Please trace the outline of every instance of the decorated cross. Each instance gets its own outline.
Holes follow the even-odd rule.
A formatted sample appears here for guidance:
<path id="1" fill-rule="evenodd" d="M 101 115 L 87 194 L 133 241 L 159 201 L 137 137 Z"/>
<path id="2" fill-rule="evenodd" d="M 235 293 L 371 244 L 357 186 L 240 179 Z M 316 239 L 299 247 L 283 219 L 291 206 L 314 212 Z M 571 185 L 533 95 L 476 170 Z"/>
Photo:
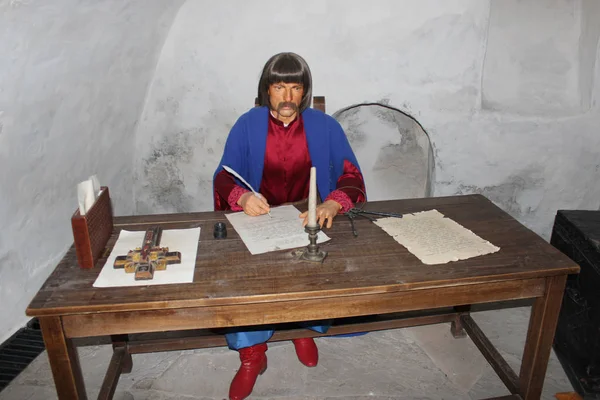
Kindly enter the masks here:
<path id="1" fill-rule="evenodd" d="M 145 234 L 143 241 L 142 246 L 130 251 L 124 256 L 117 256 L 113 266 L 116 269 L 124 269 L 126 273 L 134 273 L 134 280 L 148 280 L 153 279 L 155 270 L 166 270 L 167 265 L 181 263 L 181 256 L 180 252 L 169 252 L 168 247 L 159 247 L 162 234 L 162 228 L 158 227 L 148 228 Z"/>

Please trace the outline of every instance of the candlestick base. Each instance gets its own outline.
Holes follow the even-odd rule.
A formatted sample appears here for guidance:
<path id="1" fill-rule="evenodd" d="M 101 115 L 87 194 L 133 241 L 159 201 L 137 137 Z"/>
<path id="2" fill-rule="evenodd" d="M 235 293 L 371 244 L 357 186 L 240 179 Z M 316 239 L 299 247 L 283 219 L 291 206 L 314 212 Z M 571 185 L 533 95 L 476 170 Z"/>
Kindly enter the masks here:
<path id="1" fill-rule="evenodd" d="M 309 244 L 306 248 L 297 250 L 293 253 L 300 258 L 298 260 L 320 263 L 326 258 L 328 252 L 320 250 L 317 244 L 317 235 L 321 228 L 317 225 L 313 227 L 306 226 L 305 230 L 309 235 Z"/>

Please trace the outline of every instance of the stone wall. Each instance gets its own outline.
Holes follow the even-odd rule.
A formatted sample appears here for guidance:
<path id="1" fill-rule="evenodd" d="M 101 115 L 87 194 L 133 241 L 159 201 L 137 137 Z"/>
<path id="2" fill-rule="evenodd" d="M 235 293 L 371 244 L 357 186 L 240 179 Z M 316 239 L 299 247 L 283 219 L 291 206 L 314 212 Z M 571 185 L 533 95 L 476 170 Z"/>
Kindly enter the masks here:
<path id="1" fill-rule="evenodd" d="M 598 95 L 600 91 L 598 42 L 600 2 L 578 0 L 520 1 L 516 0 L 399 2 L 390 0 L 375 3 L 335 1 L 322 2 L 306 1 L 304 11 L 280 2 L 210 4 L 188 0 L 182 8 L 167 38 L 137 131 L 136 208 L 138 213 L 211 210 L 212 175 L 220 158 L 227 134 L 237 117 L 252 106 L 260 70 L 269 56 L 280 51 L 294 51 L 306 58 L 313 72 L 314 94 L 326 96 L 328 113 L 344 118 L 340 112 L 361 104 L 379 104 L 402 112 L 417 120 L 429 136 L 434 159 L 432 193 L 436 196 L 480 192 L 547 239 L 557 208 L 598 208 L 600 201 L 600 168 L 596 149 L 600 148 Z M 351 141 L 358 131 L 367 139 L 353 143 L 361 164 L 379 171 L 366 179 L 370 199 L 382 199 L 414 192 L 405 191 L 409 166 L 401 164 L 411 158 L 400 150 L 403 122 L 394 127 L 379 116 L 360 111 L 361 117 L 353 116 L 349 134 Z M 390 177 L 402 173 L 398 180 Z"/>
<path id="2" fill-rule="evenodd" d="M 0 305 L 0 343 L 28 321 L 24 311 L 33 296 L 72 243 L 70 218 L 77 206 L 76 183 L 95 173 L 102 183 L 109 186 L 116 214 L 133 214 L 133 160 L 135 156 L 134 139 L 135 129 L 164 39 L 181 2 L 154 0 L 124 1 L 112 0 L 92 2 L 82 0 L 38 1 L 0 0 L 0 222 Z"/>

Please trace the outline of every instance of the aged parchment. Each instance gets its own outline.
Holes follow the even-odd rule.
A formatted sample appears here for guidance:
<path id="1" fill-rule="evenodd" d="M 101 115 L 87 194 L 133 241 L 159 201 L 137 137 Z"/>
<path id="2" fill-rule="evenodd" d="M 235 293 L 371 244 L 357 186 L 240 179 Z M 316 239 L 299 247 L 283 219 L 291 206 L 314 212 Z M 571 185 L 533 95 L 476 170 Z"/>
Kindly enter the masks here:
<path id="1" fill-rule="evenodd" d="M 441 264 L 496 252 L 500 249 L 454 221 L 434 209 L 413 214 L 405 214 L 403 218 L 386 218 L 378 219 L 375 223 L 394 238 L 398 242 L 404 246 L 425 264 Z"/>

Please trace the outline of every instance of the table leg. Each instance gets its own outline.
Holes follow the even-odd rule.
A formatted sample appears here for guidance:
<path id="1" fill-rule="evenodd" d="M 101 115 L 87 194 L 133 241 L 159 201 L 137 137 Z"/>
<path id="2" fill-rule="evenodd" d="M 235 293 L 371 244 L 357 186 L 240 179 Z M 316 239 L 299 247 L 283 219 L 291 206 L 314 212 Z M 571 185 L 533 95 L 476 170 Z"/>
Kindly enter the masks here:
<path id="1" fill-rule="evenodd" d="M 532 307 L 528 330 L 520 372 L 519 382 L 521 397 L 525 400 L 539 399 L 541 394 L 556 328 L 567 277 L 567 275 L 551 277 L 546 279 L 546 290 L 544 296 L 537 298 Z"/>
<path id="2" fill-rule="evenodd" d="M 82 374 L 76 347 L 73 345 L 72 340 L 65 337 L 62 327 L 61 317 L 52 316 L 54 317 L 40 317 L 39 321 L 53 376 L 59 400 L 86 400 L 87 398 Z"/>
<path id="3" fill-rule="evenodd" d="M 464 328 L 461 320 L 461 316 L 469 313 L 471 309 L 471 305 L 463 305 L 461 306 L 454 306 L 454 310 L 457 314 L 455 317 L 454 321 L 451 322 L 451 333 L 455 339 L 459 338 L 463 338 L 467 336 L 467 334 Z"/>
<path id="4" fill-rule="evenodd" d="M 124 348 L 126 351 L 122 361 L 122 366 L 121 373 L 126 374 L 131 372 L 133 366 L 132 357 L 130 353 L 129 353 L 127 349 L 129 339 L 127 334 L 120 335 L 111 335 L 111 339 L 112 343 L 113 351 L 117 348 Z"/>

